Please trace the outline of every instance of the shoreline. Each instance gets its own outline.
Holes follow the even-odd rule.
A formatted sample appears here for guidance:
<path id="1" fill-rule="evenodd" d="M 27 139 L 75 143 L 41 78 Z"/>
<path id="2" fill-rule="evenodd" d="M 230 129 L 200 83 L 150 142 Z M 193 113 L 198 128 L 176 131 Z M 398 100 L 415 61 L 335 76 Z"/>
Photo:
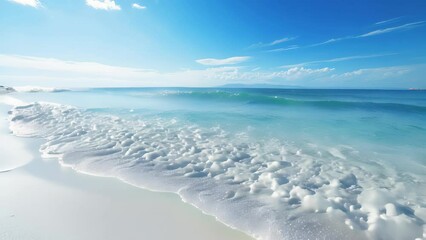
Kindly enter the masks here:
<path id="1" fill-rule="evenodd" d="M 11 136 L 24 144 L 26 150 L 32 154 L 32 160 L 22 165 L 7 171 L 0 172 L 0 186 L 3 190 L 0 195 L 3 200 L 0 204 L 0 222 L 3 227 L 0 231 L 0 238 L 25 238 L 30 236 L 34 239 L 113 239 L 121 238 L 132 239 L 142 238 L 163 239 L 177 238 L 192 239 L 253 239 L 248 235 L 221 222 L 214 216 L 207 214 L 191 204 L 184 201 L 179 195 L 174 193 L 153 191 L 129 184 L 119 179 L 110 177 L 99 177 L 79 172 L 61 165 L 56 159 L 42 159 L 37 150 L 42 140 Z M 3 122 L 5 115 L 3 110 L 0 115 Z M 76 233 L 74 229 L 86 229 Z M 3 128 L 0 136 L 6 135 Z M 8 106 L 1 104 L 1 110 Z M 91 225 L 89 230 L 86 225 Z"/>

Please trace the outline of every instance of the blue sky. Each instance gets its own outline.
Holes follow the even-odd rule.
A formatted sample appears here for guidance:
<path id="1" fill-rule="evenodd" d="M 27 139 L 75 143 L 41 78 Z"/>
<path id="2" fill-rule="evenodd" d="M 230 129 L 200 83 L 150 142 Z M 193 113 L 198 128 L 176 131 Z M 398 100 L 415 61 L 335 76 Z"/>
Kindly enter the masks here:
<path id="1" fill-rule="evenodd" d="M 232 83 L 255 84 L 259 83 L 278 84 L 319 88 L 426 88 L 426 4 L 425 0 L 393 1 L 364 0 L 352 1 L 331 0 L 320 1 L 198 0 L 0 0 L 0 85 L 34 85 L 67 87 L 166 86 L 214 86 Z"/>

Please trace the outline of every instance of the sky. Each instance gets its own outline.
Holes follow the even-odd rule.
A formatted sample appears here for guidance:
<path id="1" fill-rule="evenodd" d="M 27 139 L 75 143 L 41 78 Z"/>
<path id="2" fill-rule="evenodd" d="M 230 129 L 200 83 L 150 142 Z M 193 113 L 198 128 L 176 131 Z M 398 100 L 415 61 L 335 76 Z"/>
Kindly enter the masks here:
<path id="1" fill-rule="evenodd" d="M 229 84 L 268 84 L 315 88 L 426 88 L 426 0 L 280 0 L 60 0 L 0 0 L 0 85 L 17 86 L 78 87 L 208 87 Z"/>

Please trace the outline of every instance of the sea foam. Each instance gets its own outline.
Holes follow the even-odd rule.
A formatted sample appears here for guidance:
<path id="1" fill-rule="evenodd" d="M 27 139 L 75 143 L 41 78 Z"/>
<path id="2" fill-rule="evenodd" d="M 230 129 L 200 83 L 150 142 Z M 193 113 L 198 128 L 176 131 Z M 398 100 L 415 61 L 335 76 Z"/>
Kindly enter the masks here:
<path id="1" fill-rule="evenodd" d="M 41 137 L 47 141 L 39 148 L 44 158 L 57 158 L 64 165 L 79 171 L 96 175 L 116 177 L 131 184 L 156 190 L 176 192 L 186 201 L 233 227 L 238 228 L 259 239 L 407 239 L 426 238 L 425 179 L 416 175 L 387 172 L 385 177 L 372 172 L 369 168 L 348 159 L 356 159 L 359 151 L 347 146 L 336 146 L 332 148 L 311 147 L 302 149 L 298 146 L 275 139 L 254 139 L 243 133 L 231 134 L 218 127 L 206 128 L 172 119 L 157 118 L 153 119 L 126 119 L 111 115 L 93 112 L 64 105 L 45 103 L 35 103 L 24 106 L 19 106 L 10 111 L 10 127 L 15 135 L 29 137 Z"/>
<path id="2" fill-rule="evenodd" d="M 14 91 L 21 92 L 35 93 L 40 92 L 61 92 L 70 91 L 70 89 L 60 88 L 47 87 L 33 86 L 17 86 L 12 88 Z"/>

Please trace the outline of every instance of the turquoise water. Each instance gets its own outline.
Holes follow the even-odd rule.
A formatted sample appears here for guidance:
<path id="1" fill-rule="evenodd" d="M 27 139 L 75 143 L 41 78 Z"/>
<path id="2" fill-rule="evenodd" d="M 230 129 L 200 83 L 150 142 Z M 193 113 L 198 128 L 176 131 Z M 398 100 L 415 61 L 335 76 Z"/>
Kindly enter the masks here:
<path id="1" fill-rule="evenodd" d="M 426 101 L 426 91 L 372 90 L 312 90 L 262 89 L 204 89 L 174 88 L 169 89 L 135 88 L 119 88 L 117 89 L 92 89 L 88 91 L 34 94 L 29 94 L 23 99 L 57 102 L 100 112 L 110 112 L 125 117 L 135 116 L 173 118 L 207 127 L 219 126 L 231 132 L 247 132 L 254 136 L 262 138 L 275 138 L 298 143 L 328 144 L 332 146 L 337 144 L 360 147 L 369 153 L 373 152 L 388 155 L 389 159 L 384 159 L 406 167 L 412 163 L 417 163 L 425 167 L 426 161 Z"/>
<path id="2" fill-rule="evenodd" d="M 160 190 L 178 192 L 182 198 L 221 220 L 254 236 L 269 239 L 298 239 L 321 235 L 325 238 L 411 239 L 425 237 L 426 196 L 426 91 L 380 90 L 230 89 L 152 88 L 121 88 L 117 89 L 95 89 L 50 93 L 16 93 L 12 95 L 27 102 L 40 101 L 58 103 L 63 105 L 35 105 L 13 111 L 15 134 L 42 137 L 48 141 L 41 149 L 44 155 L 59 157 L 60 161 L 80 171 L 118 177 L 133 184 Z M 313 226 L 306 232 L 306 224 Z"/>

